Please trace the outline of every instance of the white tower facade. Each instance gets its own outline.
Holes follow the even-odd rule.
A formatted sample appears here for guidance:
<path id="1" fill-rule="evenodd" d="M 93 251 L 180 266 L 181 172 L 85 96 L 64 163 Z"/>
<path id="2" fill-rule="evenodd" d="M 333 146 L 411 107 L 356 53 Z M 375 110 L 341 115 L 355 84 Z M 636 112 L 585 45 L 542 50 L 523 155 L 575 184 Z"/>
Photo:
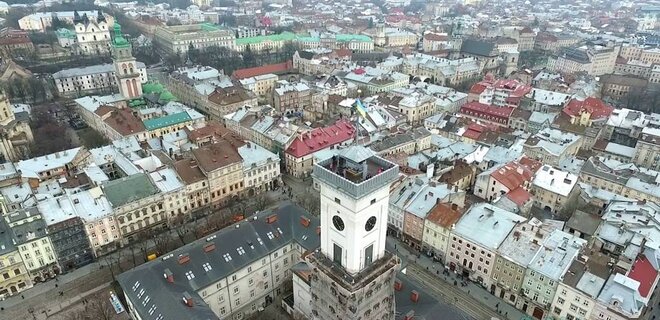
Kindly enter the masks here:
<path id="1" fill-rule="evenodd" d="M 356 274 L 383 256 L 385 249 L 390 185 L 392 181 L 385 179 L 379 183 L 359 188 L 340 187 L 338 181 L 328 181 L 324 179 L 318 179 L 320 187 L 321 221 L 321 252 L 352 274 Z M 347 166 L 339 173 L 349 175 L 354 174 L 354 180 L 363 179 L 363 175 L 373 175 L 390 165 L 386 161 L 375 157 L 370 150 L 362 147 L 350 147 L 330 161 L 335 161 L 334 168 L 340 165 Z M 383 164 L 376 164 L 376 160 L 382 160 Z M 354 183 L 345 178 L 344 183 Z M 374 162 L 369 164 L 370 157 Z"/>
<path id="2" fill-rule="evenodd" d="M 302 308 L 296 303 L 296 310 L 310 319 L 338 319 L 349 320 L 370 319 L 389 320 L 395 318 L 394 299 L 394 280 L 401 261 L 385 249 L 390 185 L 398 178 L 399 170 L 397 165 L 378 156 L 373 151 L 361 146 L 352 146 L 341 151 L 330 159 L 315 164 L 313 175 L 320 187 L 321 205 L 321 248 L 306 257 L 306 261 L 313 266 L 308 289 L 298 286 L 294 287 L 295 296 L 310 296 L 309 307 Z"/>

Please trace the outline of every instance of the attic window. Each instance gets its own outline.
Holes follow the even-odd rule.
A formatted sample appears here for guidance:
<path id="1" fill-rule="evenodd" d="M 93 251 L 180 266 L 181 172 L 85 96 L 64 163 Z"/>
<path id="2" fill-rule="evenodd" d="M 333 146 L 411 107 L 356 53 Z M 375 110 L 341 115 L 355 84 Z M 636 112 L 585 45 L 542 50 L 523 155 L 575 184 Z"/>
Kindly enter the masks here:
<path id="1" fill-rule="evenodd" d="M 269 231 L 267 234 L 267 235 L 269 239 L 273 239 L 274 238 L 274 234 L 273 233 Z"/>
<path id="2" fill-rule="evenodd" d="M 145 308 L 146 306 L 150 301 L 150 297 L 148 295 L 143 301 L 142 303 Z"/>
<path id="3" fill-rule="evenodd" d="M 186 271 L 185 274 L 187 279 L 190 280 L 194 279 L 195 277 L 192 271 Z"/>
<path id="4" fill-rule="evenodd" d="M 240 247 L 239 247 L 236 249 L 239 255 L 241 255 L 245 254 L 245 251 L 242 246 Z"/>
<path id="5" fill-rule="evenodd" d="M 259 244 L 263 246 L 264 244 L 261 238 L 259 237 L 258 236 L 257 240 L 259 243 Z"/>
<path id="6" fill-rule="evenodd" d="M 157 308 L 155 304 L 153 304 L 150 308 L 148 312 L 149 312 L 149 315 L 153 315 L 154 312 Z"/>
<path id="7" fill-rule="evenodd" d="M 223 253 L 223 257 L 227 263 L 228 262 L 232 260 L 232 259 L 229 253 L 225 253 L 224 255 Z"/>
<path id="8" fill-rule="evenodd" d="M 132 288 L 132 289 L 134 292 L 139 288 L 140 284 L 140 282 L 138 281 L 136 281 Z"/>
<path id="9" fill-rule="evenodd" d="M 278 226 L 277 228 L 278 232 L 281 234 L 283 234 L 283 232 Z"/>
<path id="10" fill-rule="evenodd" d="M 145 290 L 146 289 L 142 288 L 137 295 L 137 298 L 140 299 L 142 299 L 140 298 L 144 295 L 145 291 Z"/>
<path id="11" fill-rule="evenodd" d="M 207 262 L 202 265 L 205 271 L 208 272 L 211 270 L 212 270 L 212 268 L 210 264 L 210 263 Z"/>

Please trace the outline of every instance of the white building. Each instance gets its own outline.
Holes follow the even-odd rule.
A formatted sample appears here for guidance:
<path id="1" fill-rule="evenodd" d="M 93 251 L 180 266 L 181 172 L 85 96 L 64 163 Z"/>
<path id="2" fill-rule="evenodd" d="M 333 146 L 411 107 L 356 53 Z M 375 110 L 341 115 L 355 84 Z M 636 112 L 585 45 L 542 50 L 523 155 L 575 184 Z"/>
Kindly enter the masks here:
<path id="1" fill-rule="evenodd" d="M 59 71 L 53 74 L 53 78 L 58 91 L 60 94 L 68 96 L 77 96 L 92 93 L 108 93 L 117 90 L 117 85 L 115 75 L 115 70 L 113 64 L 104 64 L 85 67 L 67 69 Z M 146 83 L 148 80 L 145 63 L 137 62 L 136 64 L 141 84 Z"/>
<path id="2" fill-rule="evenodd" d="M 535 204 L 539 207 L 550 212 L 556 213 L 569 204 L 568 202 L 572 199 L 578 179 L 576 175 L 566 171 L 562 171 L 548 165 L 544 165 L 541 169 L 537 171 L 532 182 L 532 193 L 534 197 Z"/>
<path id="3" fill-rule="evenodd" d="M 249 142 L 243 146 L 236 149 L 243 160 L 243 168 L 244 186 L 248 191 L 248 195 L 253 195 L 265 191 L 271 190 L 280 183 L 280 160 L 279 156 L 254 143 Z"/>
<path id="4" fill-rule="evenodd" d="M 73 25 L 76 11 L 61 11 L 59 12 L 40 12 L 31 14 L 18 20 L 19 25 L 19 29 L 32 31 L 43 32 L 52 25 L 53 18 L 55 18 Z M 86 14 L 91 21 L 96 21 L 97 15 L 98 17 L 97 11 L 78 11 L 78 15 L 84 15 Z M 113 17 L 107 14 L 103 14 L 108 25 L 113 25 L 114 21 Z"/>

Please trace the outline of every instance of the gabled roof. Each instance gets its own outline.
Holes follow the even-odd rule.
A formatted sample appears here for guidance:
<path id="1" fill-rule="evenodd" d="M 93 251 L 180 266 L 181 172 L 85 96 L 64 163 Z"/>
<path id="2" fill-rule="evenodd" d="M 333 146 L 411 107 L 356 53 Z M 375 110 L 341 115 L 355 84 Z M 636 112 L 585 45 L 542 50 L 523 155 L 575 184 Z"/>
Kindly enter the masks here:
<path id="1" fill-rule="evenodd" d="M 563 112 L 568 115 L 572 117 L 579 117 L 582 112 L 586 112 L 591 114 L 590 117 L 591 120 L 595 120 L 604 119 L 608 118 L 614 109 L 614 108 L 608 105 L 600 99 L 592 97 L 589 97 L 582 101 L 575 99 L 571 99 L 571 101 L 564 107 Z"/>
<path id="2" fill-rule="evenodd" d="M 354 126 L 349 121 L 342 119 L 329 126 L 321 128 L 317 128 L 305 133 L 301 133 L 291 144 L 285 152 L 295 157 L 299 158 L 317 151 L 339 144 L 348 140 L 354 136 L 355 130 Z"/>
<path id="3" fill-rule="evenodd" d="M 232 75 L 233 78 L 238 80 L 271 73 L 277 74 L 280 73 L 284 73 L 292 69 L 293 65 L 292 61 L 288 61 L 283 63 L 266 65 L 258 67 L 248 68 L 243 69 L 235 70 Z"/>
<path id="4" fill-rule="evenodd" d="M 200 239 L 177 249 L 157 259 L 120 274 L 117 279 L 126 296 L 132 303 L 136 312 L 144 319 L 155 319 L 159 314 L 168 319 L 193 319 L 205 320 L 218 318 L 197 292 L 229 276 L 250 264 L 295 241 L 308 251 L 314 250 L 320 246 L 320 238 L 316 230 L 319 225 L 319 220 L 301 208 L 290 203 L 284 203 L 275 209 L 261 212 L 246 220 L 221 230 L 204 239 Z M 188 293 L 193 301 L 193 307 L 188 307 L 182 301 L 184 292 Z M 173 282 L 169 283 L 164 274 L 171 273 Z M 187 255 L 188 261 L 181 264 L 179 258 Z M 154 312 L 148 313 L 151 308 L 155 308 Z M 267 219 L 275 214 L 276 218 Z"/>

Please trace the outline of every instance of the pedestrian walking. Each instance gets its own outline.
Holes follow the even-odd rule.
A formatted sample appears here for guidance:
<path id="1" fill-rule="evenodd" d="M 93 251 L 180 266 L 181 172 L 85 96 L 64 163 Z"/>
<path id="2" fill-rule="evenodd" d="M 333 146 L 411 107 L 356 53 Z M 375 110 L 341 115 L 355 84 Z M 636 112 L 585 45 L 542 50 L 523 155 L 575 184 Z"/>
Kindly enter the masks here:
<path id="1" fill-rule="evenodd" d="M 24 295 L 21 295 L 21 298 L 24 299 L 25 299 Z"/>
<path id="2" fill-rule="evenodd" d="M 55 288 L 59 287 L 58 286 L 57 282 L 55 285 Z"/>

